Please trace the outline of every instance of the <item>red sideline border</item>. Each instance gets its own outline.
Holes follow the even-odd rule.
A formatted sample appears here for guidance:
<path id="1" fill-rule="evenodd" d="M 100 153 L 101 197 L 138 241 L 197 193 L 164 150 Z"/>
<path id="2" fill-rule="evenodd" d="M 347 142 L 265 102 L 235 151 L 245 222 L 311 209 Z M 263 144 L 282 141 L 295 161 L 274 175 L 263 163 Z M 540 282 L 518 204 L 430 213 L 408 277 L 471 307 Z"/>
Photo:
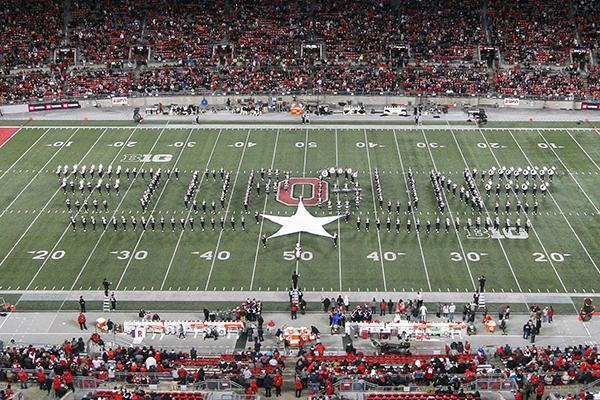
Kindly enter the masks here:
<path id="1" fill-rule="evenodd" d="M 23 128 L 19 127 L 19 128 L 12 127 L 10 128 L 0 128 L 0 147 L 1 149 L 4 145 L 6 143 Z"/>

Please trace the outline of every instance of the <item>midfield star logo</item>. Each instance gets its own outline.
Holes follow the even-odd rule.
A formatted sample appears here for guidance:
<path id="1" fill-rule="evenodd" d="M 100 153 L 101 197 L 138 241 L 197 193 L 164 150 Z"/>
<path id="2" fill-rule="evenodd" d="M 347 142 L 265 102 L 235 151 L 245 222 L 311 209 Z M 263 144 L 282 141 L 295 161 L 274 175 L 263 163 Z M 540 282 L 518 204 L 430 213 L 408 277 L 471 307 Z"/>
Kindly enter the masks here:
<path id="1" fill-rule="evenodd" d="M 304 206 L 302 198 L 300 198 L 296 212 L 291 217 L 286 217 L 262 214 L 262 217 L 278 224 L 282 227 L 274 234 L 269 237 L 269 239 L 281 236 L 303 232 L 305 233 L 332 238 L 333 236 L 324 229 L 324 225 L 326 225 L 337 220 L 342 217 L 340 215 L 324 217 L 315 217 L 310 214 Z"/>

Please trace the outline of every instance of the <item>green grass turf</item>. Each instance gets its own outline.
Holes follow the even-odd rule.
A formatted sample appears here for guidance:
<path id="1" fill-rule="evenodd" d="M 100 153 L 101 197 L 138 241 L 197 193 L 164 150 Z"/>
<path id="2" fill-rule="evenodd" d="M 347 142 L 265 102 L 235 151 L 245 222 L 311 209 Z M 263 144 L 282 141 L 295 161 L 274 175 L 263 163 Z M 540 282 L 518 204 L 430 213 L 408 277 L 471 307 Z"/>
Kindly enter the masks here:
<path id="1" fill-rule="evenodd" d="M 432 130 L 296 129 L 244 129 L 168 128 L 136 129 L 129 127 L 26 127 L 0 149 L 0 230 L 0 289 L 97 289 L 105 276 L 119 290 L 214 290 L 234 290 L 285 290 L 296 261 L 285 261 L 283 252 L 293 250 L 298 235 L 272 239 L 265 250 L 259 244 L 260 225 L 254 224 L 254 211 L 285 215 L 295 210 L 277 202 L 272 194 L 265 202 L 264 189 L 259 197 L 253 190 L 245 232 L 239 229 L 240 212 L 249 171 L 271 166 L 298 176 L 315 176 L 319 170 L 336 165 L 358 171 L 363 194 L 359 214 L 371 217 L 371 232 L 357 231 L 354 221 L 339 224 L 340 249 L 333 249 L 331 240 L 304 234 L 300 239 L 309 259 L 298 263 L 302 286 L 308 290 L 471 291 L 477 275 L 486 274 L 489 290 L 513 292 L 593 292 L 599 287 L 600 273 L 591 262 L 599 264 L 598 228 L 600 137 L 594 130 L 521 130 L 495 129 L 473 130 Z M 157 219 L 162 212 L 168 221 L 174 212 L 177 220 L 187 214 L 182 201 L 193 170 L 220 169 L 232 171 L 231 188 L 226 198 L 227 221 L 233 212 L 239 228 L 201 232 L 199 224 L 200 214 L 196 215 L 196 232 L 172 233 L 168 222 L 166 232 L 106 230 L 71 232 L 62 192 L 58 192 L 56 166 L 66 164 L 142 166 L 142 162 L 123 162 L 124 154 L 172 154 L 171 162 L 147 162 L 143 168 L 172 168 L 176 165 L 182 172 L 179 180 L 163 180 L 149 204 Z M 538 197 L 541 215 L 531 216 L 535 232 L 526 240 L 469 239 L 465 232 L 424 235 L 425 220 L 435 220 L 436 208 L 428 173 L 434 167 L 461 185 L 464 165 L 479 169 L 495 166 L 556 166 L 559 171 L 551 188 L 552 197 Z M 375 232 L 374 213 L 386 216 L 373 201 L 369 170 L 380 170 L 384 198 L 402 203 L 402 233 Z M 139 199 L 149 180 L 122 178 L 121 195 L 109 195 L 109 212 L 106 216 L 135 213 L 140 220 Z M 407 195 L 403 171 L 414 170 L 420 202 L 417 214 L 423 226 L 420 236 L 405 233 Z M 210 178 L 202 182 L 196 200 L 218 201 L 221 183 Z M 463 220 L 477 217 L 465 204 L 449 196 L 449 209 Z M 274 233 L 279 226 L 266 220 L 262 228 L 267 235 Z M 314 215 L 328 214 L 326 209 L 308 208 Z M 338 230 L 337 222 L 326 227 L 330 233 Z M 487 209 L 493 209 L 494 197 L 486 200 Z M 82 200 L 87 194 L 68 197 Z"/>

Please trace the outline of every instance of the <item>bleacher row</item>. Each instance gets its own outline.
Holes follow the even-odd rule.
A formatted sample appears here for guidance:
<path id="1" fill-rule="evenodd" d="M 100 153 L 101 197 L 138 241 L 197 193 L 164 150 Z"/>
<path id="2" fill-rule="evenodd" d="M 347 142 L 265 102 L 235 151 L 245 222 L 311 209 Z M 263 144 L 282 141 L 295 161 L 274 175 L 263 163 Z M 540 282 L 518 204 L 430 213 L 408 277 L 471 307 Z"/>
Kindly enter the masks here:
<path id="1" fill-rule="evenodd" d="M 375 0 L 348 3 L 344 0 L 279 2 L 264 0 L 181 0 L 173 1 L 151 0 L 75 0 L 65 5 L 64 0 L 6 0 L 0 13 L 3 22 L 0 26 L 0 100 L 13 101 L 70 97 L 98 97 L 200 92 L 237 93 L 426 94 L 532 96 L 554 99 L 600 97 L 600 73 L 592 64 L 600 48 L 600 3 L 581 0 L 498 0 L 403 1 Z M 125 64 L 146 55 L 150 48 L 149 69 L 91 69 L 89 65 L 117 61 Z M 76 47 L 80 63 L 75 70 L 66 61 L 53 62 L 53 49 Z M 499 52 L 492 68 L 478 64 L 480 45 L 496 48 Z M 579 46 L 585 51 L 582 59 L 571 59 L 570 52 Z M 10 72 L 14 67 L 27 70 Z M 142 49 L 139 53 L 132 50 L 137 46 Z M 402 48 L 411 48 L 408 55 Z"/>
<path id="2" fill-rule="evenodd" d="M 375 393 L 367 395 L 367 400 L 455 400 L 474 399 L 473 395 L 467 393 L 465 397 L 459 397 L 458 395 L 450 394 L 422 393 Z"/>
<path id="3" fill-rule="evenodd" d="M 292 2 L 271 2 L 267 0 L 204 0 L 200 2 L 189 0 L 168 1 L 154 0 L 75 0 L 65 9 L 63 0 L 6 0 L 2 12 L 5 22 L 0 28 L 0 37 L 6 39 L 0 51 L 0 58 L 6 66 L 33 67 L 49 63 L 52 49 L 59 47 L 76 47 L 81 51 L 80 57 L 88 63 L 128 60 L 131 46 L 146 45 L 154 47 L 153 61 L 177 61 L 192 58 L 200 65 L 237 62 L 247 66 L 262 64 L 286 66 L 302 64 L 299 50 L 305 44 L 323 44 L 326 48 L 329 63 L 342 65 L 353 63 L 373 65 L 392 62 L 391 45 L 410 45 L 413 59 L 418 62 L 446 62 L 471 63 L 478 45 L 497 47 L 506 63 L 563 64 L 568 63 L 569 51 L 579 44 L 597 53 L 599 4 L 590 1 L 532 0 L 503 1 L 451 0 L 441 2 L 409 0 L 398 3 L 390 0 L 350 3 L 340 0 L 313 3 L 307 0 Z M 239 48 L 234 55 L 212 55 L 212 45 L 223 43 Z M 22 51 L 15 55 L 16 44 L 22 44 Z"/>
<path id="4" fill-rule="evenodd" d="M 354 95 L 358 94 L 377 95 L 389 94 L 408 95 L 486 96 L 529 97 L 562 100 L 569 100 L 585 98 L 600 98 L 600 66 L 593 70 L 584 78 L 581 73 L 570 71 L 516 68 L 508 70 L 496 70 L 494 79 L 490 79 L 486 68 L 480 66 L 460 67 L 423 65 L 425 66 L 408 66 L 404 69 L 388 68 L 344 67 L 317 68 L 310 70 L 299 68 L 278 68 L 230 67 L 214 68 L 161 66 L 136 70 L 106 69 L 75 69 L 63 72 L 35 70 L 0 76 L 0 99 L 10 102 L 44 100 L 67 98 L 109 98 L 115 96 L 144 96 L 162 94 L 279 94 L 319 94 Z"/>
<path id="5" fill-rule="evenodd" d="M 172 400 L 203 400 L 207 397 L 204 393 L 198 392 L 171 391 L 167 392 L 158 392 L 153 394 L 153 397 L 158 397 L 162 399 L 166 398 Z M 91 399 L 116 400 L 123 400 L 124 397 L 120 390 L 99 390 L 92 393 L 90 396 L 85 397 Z M 130 398 L 132 400 L 144 400 L 151 397 L 138 393 L 133 393 Z"/>

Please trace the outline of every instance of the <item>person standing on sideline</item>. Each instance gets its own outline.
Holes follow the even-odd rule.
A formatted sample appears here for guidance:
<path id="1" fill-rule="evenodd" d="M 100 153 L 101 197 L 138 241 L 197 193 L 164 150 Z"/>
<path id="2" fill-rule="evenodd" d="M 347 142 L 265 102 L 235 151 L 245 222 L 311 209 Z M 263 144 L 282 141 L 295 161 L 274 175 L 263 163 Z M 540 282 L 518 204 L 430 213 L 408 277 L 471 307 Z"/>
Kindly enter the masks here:
<path id="1" fill-rule="evenodd" d="M 117 301 L 115 297 L 115 293 L 114 292 L 111 294 L 110 301 L 110 310 L 112 311 L 116 311 L 117 307 Z"/>
<path id="2" fill-rule="evenodd" d="M 379 305 L 380 311 L 380 316 L 385 316 L 386 312 L 387 304 L 383 298 Z"/>
<path id="3" fill-rule="evenodd" d="M 81 313 L 85 313 L 86 311 L 86 302 L 83 297 L 84 296 L 80 296 L 79 303 L 80 307 L 80 311 Z"/>
<path id="4" fill-rule="evenodd" d="M 300 275 L 296 272 L 298 271 L 294 271 L 291 277 L 293 285 L 293 289 L 297 289 L 298 287 L 298 282 Z"/>
<path id="5" fill-rule="evenodd" d="M 78 317 L 78 321 L 80 329 L 81 330 L 87 330 L 85 313 L 81 312 Z"/>
<path id="6" fill-rule="evenodd" d="M 297 319 L 297 315 L 298 307 L 296 304 L 291 304 L 290 308 L 291 318 L 292 320 L 296 320 Z"/>
<path id="7" fill-rule="evenodd" d="M 105 297 L 108 297 L 109 295 L 109 289 L 111 284 L 110 281 L 109 283 L 105 277 L 102 282 L 102 285 L 104 289 L 104 293 Z"/>
<path id="8" fill-rule="evenodd" d="M 484 275 L 482 275 L 478 278 L 479 288 L 479 292 L 483 293 L 485 288 L 486 279 Z"/>

